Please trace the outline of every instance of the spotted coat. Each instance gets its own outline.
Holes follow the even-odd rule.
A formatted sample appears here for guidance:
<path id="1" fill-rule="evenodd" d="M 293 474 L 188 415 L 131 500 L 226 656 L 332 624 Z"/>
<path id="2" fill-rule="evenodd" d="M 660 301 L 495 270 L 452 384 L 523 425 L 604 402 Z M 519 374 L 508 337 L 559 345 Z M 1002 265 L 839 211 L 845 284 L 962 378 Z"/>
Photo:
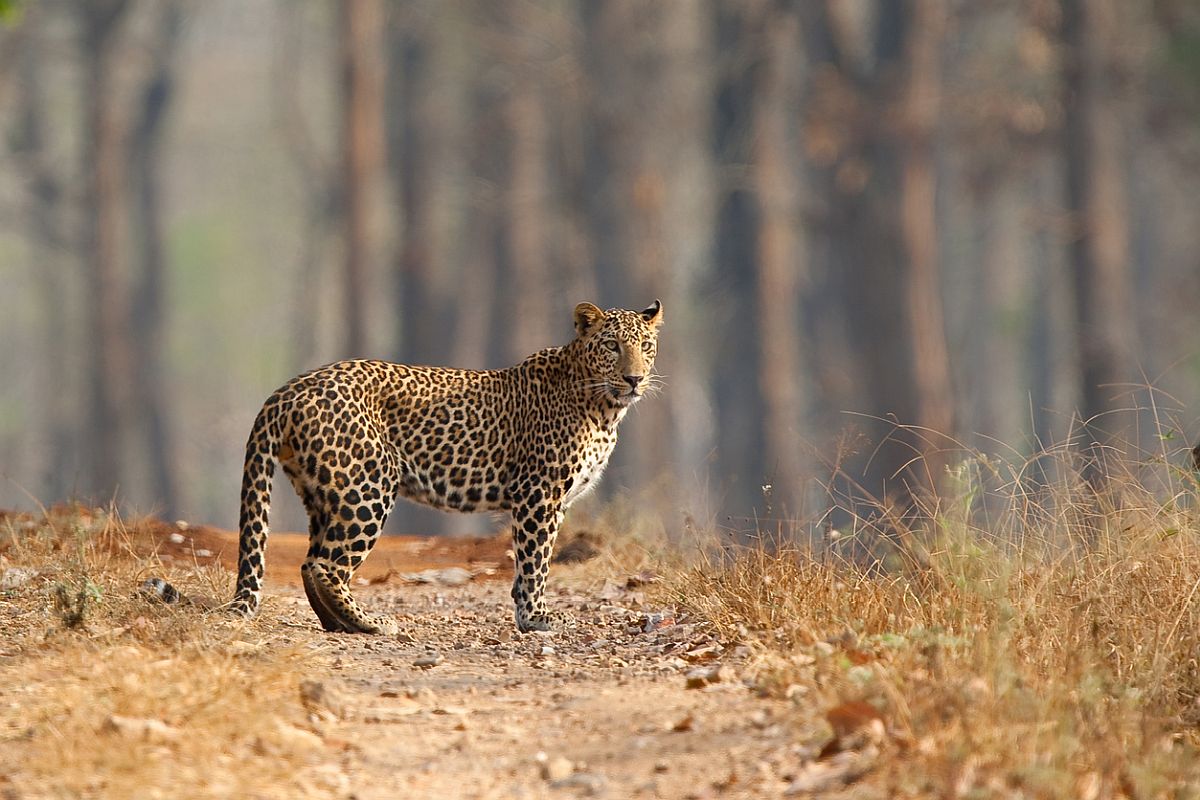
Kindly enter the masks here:
<path id="1" fill-rule="evenodd" d="M 640 312 L 581 304 L 575 308 L 576 337 L 566 346 L 542 350 L 507 370 L 476 371 L 359 360 L 336 362 L 296 377 L 270 396 L 257 416 L 247 444 L 241 498 L 239 572 L 232 610 L 247 617 L 256 614 L 260 603 L 272 476 L 278 461 L 309 513 L 310 546 L 300 572 L 309 601 L 326 631 L 393 633 L 399 629 L 393 618 L 364 612 L 349 592 L 350 579 L 373 547 L 398 496 L 443 510 L 466 512 L 507 511 L 511 514 L 515 571 L 512 593 L 519 630 L 549 630 L 564 619 L 545 605 L 544 588 L 553 547 L 566 507 L 595 486 L 617 441 L 617 428 L 627 409 L 657 383 L 652 374 L 663 307 L 657 302 Z"/>

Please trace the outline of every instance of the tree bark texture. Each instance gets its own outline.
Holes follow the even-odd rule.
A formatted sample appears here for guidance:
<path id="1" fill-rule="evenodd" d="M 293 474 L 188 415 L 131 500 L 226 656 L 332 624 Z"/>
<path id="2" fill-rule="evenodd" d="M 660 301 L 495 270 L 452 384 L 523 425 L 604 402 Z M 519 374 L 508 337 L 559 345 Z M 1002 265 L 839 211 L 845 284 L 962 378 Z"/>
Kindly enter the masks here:
<path id="1" fill-rule="evenodd" d="M 71 400 L 75 394 L 69 337 L 72 332 L 71 312 L 68 306 L 69 262 L 64 256 L 67 246 L 63 179 L 55 167 L 48 133 L 44 63 L 33 39 L 41 34 L 46 24 L 43 9 L 30 7 L 24 25 L 26 39 L 9 53 L 20 60 L 15 74 L 20 91 L 20 123 L 13 147 L 25 167 L 31 197 L 27 224 L 31 233 L 33 266 L 44 325 L 41 333 L 46 355 L 40 359 L 40 422 L 42 446 L 45 452 L 42 485 L 46 497 L 63 497 L 71 490 L 70 477 L 75 470 L 72 455 L 77 450 L 80 428 Z"/>
<path id="2" fill-rule="evenodd" d="M 133 358 L 128 326 L 129 313 L 119 260 L 123 180 L 122 134 L 114 102 L 112 80 L 114 41 L 129 3 L 124 0 L 80 0 L 78 7 L 82 25 L 85 63 L 83 165 L 85 173 L 83 259 L 88 288 L 88 323 L 86 349 L 90 354 L 89 363 L 90 389 L 88 446 L 90 467 L 86 491 L 101 499 L 115 490 L 124 478 L 124 442 Z"/>
<path id="3" fill-rule="evenodd" d="M 154 63 L 141 97 L 141 111 L 131 142 L 130 154 L 136 197 L 140 270 L 134 289 L 132 306 L 136 379 L 139 385 L 137 403 L 145 431 L 149 473 L 149 487 L 163 514 L 170 518 L 175 517 L 179 502 L 171 408 L 164 371 L 164 354 L 166 334 L 167 270 L 162 213 L 161 166 L 163 124 L 172 103 L 175 87 L 175 51 L 181 23 L 181 11 L 174 2 L 163 6 L 154 44 Z"/>
<path id="4" fill-rule="evenodd" d="M 870 44 L 871 58 L 859 58 L 846 43 L 849 22 L 839 16 L 846 8 L 830 3 L 802 5 L 809 49 L 824 80 L 807 124 L 831 128 L 835 148 L 824 158 L 829 206 L 824 234 L 829 237 L 834 266 L 841 279 L 842 299 L 856 353 L 867 417 L 862 418 L 867 492 L 890 495 L 900 507 L 908 507 L 917 492 L 936 492 L 941 466 L 938 450 L 945 435 L 954 433 L 953 402 L 937 252 L 935 143 L 940 112 L 941 53 L 946 11 L 945 0 L 911 0 L 876 5 L 876 18 L 862 39 Z M 829 121 L 820 118 L 822 107 L 842 113 Z"/>
<path id="5" fill-rule="evenodd" d="M 1122 138 L 1124 121 L 1115 82 L 1116 66 L 1112 52 L 1120 37 L 1119 4 L 1111 0 L 1064 0 L 1062 7 L 1062 38 L 1064 46 L 1064 100 L 1065 120 L 1062 143 L 1065 162 L 1066 200 L 1075 228 L 1069 249 L 1075 301 L 1080 377 L 1081 413 L 1092 445 L 1119 445 L 1127 434 L 1123 397 L 1133 376 L 1132 354 L 1135 336 L 1133 318 L 1127 198 L 1124 168 L 1126 153 Z M 1099 465 L 1093 462 L 1091 478 L 1099 477 Z"/>
<path id="6" fill-rule="evenodd" d="M 383 130 L 383 65 L 381 52 L 382 9 L 379 0 L 342 0 L 340 7 L 343 122 L 343 155 L 344 271 L 343 298 L 344 354 L 348 357 L 365 356 L 369 344 L 371 299 L 368 294 L 373 282 L 375 247 L 372 226 L 373 183 L 384 167 Z"/>
<path id="7" fill-rule="evenodd" d="M 809 384 L 801 350 L 800 295 L 808 275 L 799 204 L 801 174 L 789 148 L 792 100 L 798 96 L 796 46 L 799 34 L 796 16 L 766 3 L 758 11 L 756 23 L 761 39 L 761 61 L 755 68 L 750 171 L 757 203 L 756 249 L 757 261 L 757 320 L 760 351 L 758 381 L 763 411 L 764 481 L 773 485 L 770 493 L 777 512 L 797 513 L 802 494 L 801 482 L 807 470 L 801 433 L 806 421 L 805 405 Z"/>

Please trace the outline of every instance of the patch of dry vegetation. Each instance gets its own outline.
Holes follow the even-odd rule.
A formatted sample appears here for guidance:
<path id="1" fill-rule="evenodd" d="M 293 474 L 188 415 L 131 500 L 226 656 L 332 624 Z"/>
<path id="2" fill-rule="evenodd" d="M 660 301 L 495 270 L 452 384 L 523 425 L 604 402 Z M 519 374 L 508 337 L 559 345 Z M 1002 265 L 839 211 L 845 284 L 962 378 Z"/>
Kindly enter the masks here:
<path id="1" fill-rule="evenodd" d="M 949 475 L 952 495 L 888 538 L 899 570 L 866 569 L 836 555 L 838 547 L 816 551 L 762 546 L 731 553 L 674 574 L 667 583 L 676 603 L 712 621 L 728 637 L 753 647 L 751 678 L 762 693 L 793 699 L 800 718 L 817 708 L 820 726 L 796 726 L 811 768 L 792 788 L 872 785 L 895 797 L 1200 797 L 1200 534 L 1195 477 L 1158 463 L 1152 476 L 1112 475 L 1112 493 L 1099 496 L 1087 489 L 1065 453 L 1041 454 L 1058 478 L 1031 482 L 1032 461 L 1008 467 L 982 458 L 962 463 Z M 853 748 L 870 751 L 855 770 L 841 769 L 839 781 L 803 783 Z M 843 538 L 867 538 L 880 524 L 857 518 Z"/>
<path id="2" fill-rule="evenodd" d="M 43 517 L 13 516 L 0 521 L 0 690 L 0 795 L 16 797 L 286 797 L 327 796 L 346 782 L 311 723 L 301 702 L 299 682 L 325 662 L 319 641 L 296 630 L 287 643 L 196 607 L 156 604 L 139 595 L 136 587 L 150 574 L 165 577 L 189 596 L 223 596 L 228 576 L 215 569 L 171 569 L 144 555 L 152 523 L 125 525 L 113 515 L 77 508 L 59 509 Z"/>

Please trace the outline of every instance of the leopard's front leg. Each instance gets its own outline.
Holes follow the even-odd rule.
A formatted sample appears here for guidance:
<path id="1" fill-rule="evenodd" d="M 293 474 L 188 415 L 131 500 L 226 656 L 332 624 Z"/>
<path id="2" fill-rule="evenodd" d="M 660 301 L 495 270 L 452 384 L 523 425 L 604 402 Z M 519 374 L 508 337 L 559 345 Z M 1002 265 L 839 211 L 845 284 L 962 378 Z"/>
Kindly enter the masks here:
<path id="1" fill-rule="evenodd" d="M 554 545 L 563 517 L 562 505 L 550 500 L 548 492 L 534 489 L 526 500 L 515 506 L 512 511 L 513 527 L 514 581 L 511 594 L 515 604 L 515 616 L 518 629 L 523 632 L 551 630 L 562 627 L 567 618 L 560 612 L 551 612 L 547 607 L 544 596 L 545 584 Z"/>

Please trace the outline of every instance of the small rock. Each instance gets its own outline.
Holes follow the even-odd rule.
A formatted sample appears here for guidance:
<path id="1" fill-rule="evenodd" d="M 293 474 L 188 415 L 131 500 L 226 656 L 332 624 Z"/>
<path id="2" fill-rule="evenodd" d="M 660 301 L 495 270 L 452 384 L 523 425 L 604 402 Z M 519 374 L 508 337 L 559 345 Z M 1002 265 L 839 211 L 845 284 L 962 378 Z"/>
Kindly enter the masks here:
<path id="1" fill-rule="evenodd" d="M 427 704 L 434 704 L 437 700 L 437 696 L 435 692 L 428 687 L 422 686 L 420 687 L 409 687 L 405 692 L 405 696 L 410 699 Z"/>
<path id="2" fill-rule="evenodd" d="M 621 599 L 625 593 L 624 589 L 611 580 L 606 579 L 602 587 L 596 595 L 597 599 L 604 601 L 615 601 Z"/>
<path id="3" fill-rule="evenodd" d="M 179 602 L 181 594 L 175 587 L 163 579 L 155 577 L 144 580 L 139 587 L 139 592 L 146 597 L 171 605 Z"/>
<path id="4" fill-rule="evenodd" d="M 171 543 L 176 544 L 183 544 L 186 540 L 182 534 L 178 533 L 171 533 L 168 538 Z"/>
<path id="5" fill-rule="evenodd" d="M 438 652 L 417 657 L 413 662 L 413 666 L 424 669 L 428 669 L 440 665 L 443 661 L 442 657 Z"/>
<path id="6" fill-rule="evenodd" d="M 310 731 L 303 729 L 279 720 L 276 725 L 279 738 L 281 742 L 294 749 L 317 749 L 323 747 L 324 743 L 320 736 Z"/>
<path id="7" fill-rule="evenodd" d="M 684 653 L 683 657 L 686 661 L 694 663 L 703 663 L 711 661 L 715 659 L 723 652 L 724 648 L 718 644 L 714 643 L 708 645 L 694 648 Z"/>
<path id="8" fill-rule="evenodd" d="M 627 589 L 635 589 L 649 584 L 656 583 L 660 580 L 659 576 L 655 573 L 648 571 L 643 571 L 632 575 L 628 576 L 625 584 Z"/>
<path id="9" fill-rule="evenodd" d="M 646 615 L 641 624 L 641 631 L 645 633 L 649 633 L 669 627 L 676 623 L 676 619 L 673 612 L 662 612 L 660 613 L 651 613 Z"/>
<path id="10" fill-rule="evenodd" d="M 693 715 L 689 713 L 670 727 L 671 731 L 677 733 L 693 731 L 695 721 Z"/>
<path id="11" fill-rule="evenodd" d="M 550 787 L 557 789 L 575 789 L 583 796 L 596 796 L 602 792 L 605 782 L 603 776 L 587 773 L 575 773 L 561 779 L 550 781 Z"/>
<path id="12" fill-rule="evenodd" d="M 555 654 L 556 652 L 554 647 L 550 645 L 546 645 L 541 648 L 540 654 L 543 656 L 550 656 Z"/>
<path id="13" fill-rule="evenodd" d="M 209 558 L 214 555 L 213 551 L 207 549 L 201 548 L 194 551 L 197 557 L 205 558 Z"/>
<path id="14" fill-rule="evenodd" d="M 332 687 L 322 682 L 313 680 L 305 680 L 300 682 L 299 689 L 303 705 L 312 713 L 323 718 L 329 718 L 340 719 L 345 717 L 347 712 L 347 702 L 340 692 Z"/>
<path id="15" fill-rule="evenodd" d="M 653 768 L 656 773 L 664 773 L 670 770 L 670 764 L 664 760 L 660 760 L 656 761 Z"/>
<path id="16" fill-rule="evenodd" d="M 432 712 L 434 715 L 449 716 L 465 716 L 470 713 L 469 709 L 459 706 L 440 706 L 433 709 Z"/>
<path id="17" fill-rule="evenodd" d="M 713 665 L 715 666 L 697 668 L 686 673 L 686 689 L 700 689 L 707 686 L 723 682 L 730 682 L 735 678 L 735 674 L 731 668 L 725 665 Z"/>
<path id="18" fill-rule="evenodd" d="M 187 531 L 190 527 L 188 522 L 184 520 L 177 520 L 175 523 L 176 528 L 180 531 Z"/>
<path id="19" fill-rule="evenodd" d="M 869 772 L 873 767 L 878 757 L 878 749 L 873 747 L 860 751 L 848 751 L 839 753 L 828 759 L 809 763 L 790 783 L 784 790 L 784 796 L 792 796 L 800 794 L 818 794 L 835 790 L 854 782 Z"/>
<path id="20" fill-rule="evenodd" d="M 540 765 L 540 773 L 543 780 L 550 782 L 562 781 L 571 776 L 575 768 L 571 761 L 561 756 L 549 757 L 544 753 L 538 752 L 537 759 Z"/>
<path id="21" fill-rule="evenodd" d="M 462 585 L 470 581 L 473 576 L 470 571 L 461 567 L 450 567 L 441 569 L 430 569 L 415 573 L 406 574 L 401 577 L 408 582 L 422 584 L 432 584 L 450 586 Z"/>
<path id="22" fill-rule="evenodd" d="M 600 552 L 599 547 L 601 540 L 599 536 L 588 531 L 580 531 L 576 536 L 557 548 L 552 558 L 552 563 L 581 563 L 596 557 Z"/>
<path id="23" fill-rule="evenodd" d="M 33 579 L 37 575 L 37 571 L 31 568 L 17 567 L 11 567 L 4 570 L 0 575 L 0 590 L 10 590 L 18 588 Z"/>
<path id="24" fill-rule="evenodd" d="M 155 742 L 169 742 L 177 740 L 182 734 L 181 730 L 156 719 L 127 717 L 118 715 L 110 715 L 103 724 L 103 729 L 126 737 Z"/>

